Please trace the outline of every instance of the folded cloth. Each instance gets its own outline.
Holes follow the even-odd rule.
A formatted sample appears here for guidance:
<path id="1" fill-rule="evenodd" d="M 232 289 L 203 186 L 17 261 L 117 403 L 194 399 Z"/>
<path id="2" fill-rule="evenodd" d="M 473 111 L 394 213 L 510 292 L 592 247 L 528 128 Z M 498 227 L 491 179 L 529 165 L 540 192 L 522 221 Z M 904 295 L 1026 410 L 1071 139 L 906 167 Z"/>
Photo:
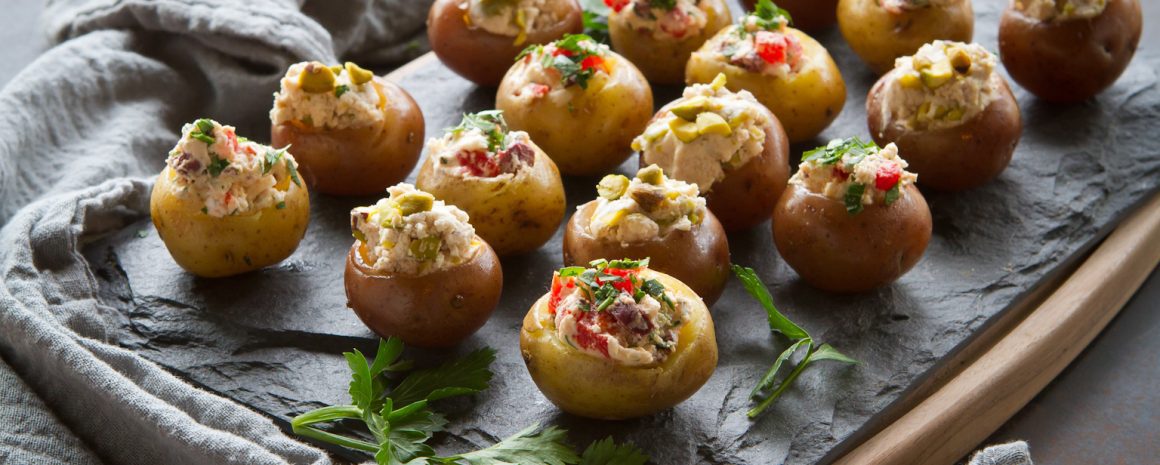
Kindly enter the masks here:
<path id="1" fill-rule="evenodd" d="M 146 216 L 151 177 L 160 171 L 183 123 L 205 115 L 239 127 L 239 133 L 261 140 L 269 133 L 267 114 L 278 79 L 290 63 L 314 59 L 329 62 L 356 57 L 372 68 L 384 69 L 414 53 L 429 0 L 244 0 L 58 0 L 46 5 L 47 32 L 61 43 L 36 60 L 0 92 L 0 244 L 0 393 L 0 463 L 201 463 L 230 464 L 330 463 L 326 453 L 285 436 L 271 421 L 231 401 L 193 387 L 140 356 L 105 342 L 121 315 L 100 303 L 96 276 L 80 250 L 87 243 Z"/>
<path id="2" fill-rule="evenodd" d="M 1030 454 L 1029 448 L 1027 443 L 1023 441 L 1017 441 L 1009 443 L 991 446 L 981 450 L 973 455 L 968 465 L 1033 465 Z"/>

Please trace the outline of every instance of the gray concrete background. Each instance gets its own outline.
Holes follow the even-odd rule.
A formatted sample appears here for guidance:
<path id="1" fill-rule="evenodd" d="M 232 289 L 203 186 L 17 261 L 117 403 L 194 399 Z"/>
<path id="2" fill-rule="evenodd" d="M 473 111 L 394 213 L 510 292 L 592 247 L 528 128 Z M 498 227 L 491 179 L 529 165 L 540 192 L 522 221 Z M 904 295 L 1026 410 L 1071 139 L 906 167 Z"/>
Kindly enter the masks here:
<path id="1" fill-rule="evenodd" d="M 1035 462 L 1054 465 L 1114 463 L 1134 464 L 1153 463 L 1160 454 L 1160 378 L 1160 271 L 1154 271 L 1144 286 L 1122 312 L 1081 356 L 1035 399 L 990 438 L 987 444 L 1022 438 L 1030 442 Z M 44 3 L 36 0 L 5 0 L 5 13 L 0 22 L 0 86 L 4 85 L 48 47 L 49 43 L 40 26 L 39 17 Z M 1147 24 L 1142 44 L 1157 44 L 1157 36 Z M 1143 0 L 1145 9 L 1160 8 L 1157 1 Z"/>

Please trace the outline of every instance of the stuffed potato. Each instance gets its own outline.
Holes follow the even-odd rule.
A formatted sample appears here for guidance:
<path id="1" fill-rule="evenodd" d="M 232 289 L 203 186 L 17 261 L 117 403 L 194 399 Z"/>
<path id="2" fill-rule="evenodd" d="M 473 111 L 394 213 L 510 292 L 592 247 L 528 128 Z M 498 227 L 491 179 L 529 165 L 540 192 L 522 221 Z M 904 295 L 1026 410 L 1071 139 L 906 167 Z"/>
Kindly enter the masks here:
<path id="1" fill-rule="evenodd" d="M 695 185 L 667 178 L 659 167 L 652 165 L 641 170 L 633 180 L 621 175 L 606 175 L 597 187 L 599 198 L 579 207 L 566 225 L 563 243 L 564 265 L 582 265 L 604 257 L 625 257 L 638 260 L 649 259 L 649 267 L 673 276 L 687 284 L 710 306 L 720 297 L 729 276 L 730 257 L 728 241 L 722 225 L 707 208 Z"/>
<path id="2" fill-rule="evenodd" d="M 387 187 L 404 179 L 417 163 L 425 130 L 423 114 L 408 92 L 349 61 L 343 66 L 328 67 L 318 62 L 303 62 L 291 66 L 282 80 L 270 116 L 272 124 L 271 137 L 274 146 L 291 146 L 299 159 L 306 182 L 319 192 L 336 195 L 367 195 L 381 192 Z"/>
<path id="3" fill-rule="evenodd" d="M 452 70 L 465 78 L 483 86 L 496 86 L 521 50 L 532 44 L 544 44 L 558 39 L 567 34 L 583 32 L 582 9 L 576 0 L 436 0 L 432 5 L 427 18 L 427 34 L 432 49 L 441 61 Z"/>
<path id="4" fill-rule="evenodd" d="M 892 143 L 881 149 L 872 143 L 865 144 L 856 139 L 831 142 L 828 146 L 806 153 L 798 171 L 780 200 L 774 214 L 773 238 L 780 255 L 804 281 L 817 288 L 834 292 L 864 292 L 893 282 L 915 265 L 924 253 L 932 232 L 931 214 L 923 196 L 913 184 L 916 176 L 906 171 L 906 162 L 898 157 L 897 149 Z"/>
<path id="5" fill-rule="evenodd" d="M 973 36 L 974 18 L 971 0 L 841 0 L 838 6 L 837 17 L 841 32 L 855 53 L 877 74 L 882 74 L 892 69 L 896 58 L 912 55 L 923 45 L 938 39 L 963 42 L 970 42 Z"/>
<path id="6" fill-rule="evenodd" d="M 1022 127 L 1019 107 L 1005 80 L 996 70 L 997 59 L 981 45 L 936 41 L 923 47 L 913 56 L 900 59 L 896 68 L 882 77 L 871 90 L 867 102 L 868 123 L 871 135 L 878 144 L 896 143 L 913 171 L 922 177 L 923 185 L 942 190 L 962 190 L 980 185 L 999 175 L 1009 163 L 1020 138 Z"/>
<path id="7" fill-rule="evenodd" d="M 1022 0 L 1012 3 L 1002 16 L 1000 23 L 999 43 L 1002 60 L 1011 77 L 1022 86 L 1042 99 L 1057 102 L 1076 102 L 1088 99 L 1113 84 L 1128 66 L 1140 41 L 1142 30 L 1141 3 L 1137 0 Z"/>
<path id="8" fill-rule="evenodd" d="M 374 205 L 355 208 L 351 213 L 351 228 L 356 240 L 348 252 L 344 281 L 348 304 L 367 326 L 382 337 L 397 336 L 409 345 L 421 347 L 450 347 L 468 337 L 485 324 L 499 301 L 503 283 L 502 270 L 498 258 L 488 244 L 476 235 L 465 212 L 407 184 L 399 184 L 388 189 L 389 197 L 380 200 Z"/>
<path id="9" fill-rule="evenodd" d="M 584 417 L 616 420 L 650 415 L 672 407 L 691 396 L 706 382 L 716 368 L 718 355 L 713 322 L 708 310 L 692 290 L 676 279 L 650 269 L 638 262 L 622 260 L 607 262 L 600 260 L 590 268 L 572 267 L 562 269 L 553 276 L 552 291 L 536 302 L 525 317 L 520 335 L 521 352 L 531 377 L 546 397 L 564 411 Z"/>
<path id="10" fill-rule="evenodd" d="M 169 154 L 167 164 L 152 189 L 150 207 L 153 223 L 174 260 L 187 271 L 202 277 L 224 277 L 258 269 L 281 261 L 293 253 L 306 231 L 309 219 L 309 195 L 298 174 L 295 160 L 285 149 L 278 150 L 237 137 L 234 128 L 208 119 L 200 119 L 183 127 L 181 139 Z"/>
<path id="11" fill-rule="evenodd" d="M 846 87 L 838 68 L 825 48 L 815 40 L 800 31 L 787 27 L 789 17 L 768 0 L 761 0 L 754 12 L 742 18 L 739 23 L 722 30 L 691 56 L 686 68 L 686 83 L 710 83 L 721 73 L 728 78 L 728 88 L 735 91 L 747 90 L 776 115 L 791 143 L 810 140 L 831 124 L 842 110 L 846 96 Z"/>
<path id="12" fill-rule="evenodd" d="M 471 218 L 476 231 L 500 256 L 530 252 L 551 238 L 563 218 L 566 206 L 562 181 L 556 165 L 523 131 L 509 131 L 501 111 L 489 111 L 464 116 L 460 125 L 450 130 L 443 138 L 433 139 L 428 143 L 429 153 L 418 175 L 417 187 L 466 211 Z"/>
<path id="13" fill-rule="evenodd" d="M 836 23 L 836 11 L 839 0 L 781 0 L 776 4 L 790 13 L 794 27 L 807 31 L 817 31 Z M 745 7 L 751 10 L 756 6 L 757 0 L 744 0 Z"/>
<path id="14" fill-rule="evenodd" d="M 570 175 L 594 175 L 606 173 L 624 161 L 631 153 L 630 145 L 633 138 L 643 130 L 652 112 L 653 102 L 651 89 L 644 77 L 630 62 L 584 35 L 572 35 L 548 45 L 530 47 L 515 63 L 505 76 L 498 90 L 496 103 L 513 129 L 526 131 L 557 165 L 562 173 Z"/>
<path id="15" fill-rule="evenodd" d="M 678 84 L 683 82 L 685 67 L 690 55 L 722 28 L 727 27 L 732 21 L 726 0 L 678 0 L 668 3 L 649 0 L 604 0 L 612 9 L 608 19 L 609 32 L 613 49 L 634 63 L 650 82 L 658 84 Z"/>
<path id="16" fill-rule="evenodd" d="M 707 200 L 709 208 L 728 231 L 745 230 L 767 220 L 789 177 L 788 146 L 787 138 L 777 118 L 747 91 L 732 92 L 728 90 L 725 75 L 719 75 L 709 84 L 696 84 L 685 89 L 683 97 L 665 106 L 656 114 L 644 133 L 633 142 L 634 148 L 640 151 L 640 166 L 656 164 L 673 178 L 696 184 Z"/>

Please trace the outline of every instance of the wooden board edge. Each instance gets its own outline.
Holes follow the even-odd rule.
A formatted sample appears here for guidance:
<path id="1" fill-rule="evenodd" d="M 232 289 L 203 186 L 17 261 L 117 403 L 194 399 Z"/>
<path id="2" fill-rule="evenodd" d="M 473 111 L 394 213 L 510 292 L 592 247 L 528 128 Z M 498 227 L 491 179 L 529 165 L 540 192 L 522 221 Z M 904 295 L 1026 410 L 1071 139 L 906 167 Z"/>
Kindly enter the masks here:
<path id="1" fill-rule="evenodd" d="M 1148 202 L 1120 225 L 1067 280 L 1027 317 L 974 361 L 899 419 L 836 461 L 840 465 L 863 464 L 908 464 L 953 463 L 969 453 L 1032 399 L 1082 352 L 1136 292 L 1160 261 L 1160 194 L 1155 194 Z"/>
<path id="2" fill-rule="evenodd" d="M 408 76 L 431 63 L 438 62 L 438 58 L 434 53 L 429 51 L 388 73 L 385 78 L 397 84 L 401 84 Z"/>

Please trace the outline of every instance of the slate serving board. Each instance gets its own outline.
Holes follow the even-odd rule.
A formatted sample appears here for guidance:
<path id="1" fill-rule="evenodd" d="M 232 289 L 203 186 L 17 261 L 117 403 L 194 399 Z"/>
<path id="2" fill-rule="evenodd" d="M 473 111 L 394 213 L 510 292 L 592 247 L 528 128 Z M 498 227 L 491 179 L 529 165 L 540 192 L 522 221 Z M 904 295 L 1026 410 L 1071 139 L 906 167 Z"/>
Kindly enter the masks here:
<path id="1" fill-rule="evenodd" d="M 504 260 L 505 287 L 502 302 L 486 326 L 454 351 L 409 351 L 423 365 L 488 345 L 498 350 L 492 388 L 478 396 L 442 404 L 452 421 L 449 433 L 437 437 L 441 452 L 456 452 L 487 445 L 534 422 L 564 426 L 578 445 L 609 434 L 642 446 L 658 464 L 803 464 L 829 462 L 902 408 L 907 391 L 927 380 L 978 332 L 1061 267 L 1088 251 L 1126 212 L 1160 186 L 1160 90 L 1157 86 L 1158 52 L 1145 44 L 1117 84 L 1094 100 L 1071 106 L 1046 105 L 1013 85 L 1023 111 L 1025 133 L 1011 165 L 996 181 L 962 194 L 925 193 L 934 217 L 934 234 L 924 259 L 895 285 L 859 296 L 833 296 L 807 287 L 777 256 L 767 224 L 729 237 L 734 262 L 754 267 L 771 287 L 779 308 L 818 337 L 863 362 L 859 367 L 820 365 L 806 373 L 763 417 L 753 423 L 745 417 L 748 391 L 786 344 L 767 331 L 763 313 L 734 280 L 713 310 L 720 353 L 719 367 L 708 383 L 687 402 L 653 417 L 623 422 L 598 422 L 562 414 L 538 392 L 524 368 L 518 349 L 518 330 L 525 311 L 548 288 L 551 271 L 561 266 L 561 232 L 534 254 Z M 173 263 L 147 219 L 85 249 L 102 284 L 102 299 L 121 311 L 122 329 L 112 339 L 196 383 L 285 422 L 299 412 L 347 400 L 348 372 L 341 353 L 355 347 L 372 354 L 377 339 L 346 307 L 341 275 L 350 238 L 348 215 L 350 208 L 376 200 L 313 196 L 311 227 L 296 253 L 282 264 L 235 278 L 214 280 L 192 277 Z M 428 138 L 457 123 L 461 112 L 492 108 L 495 90 L 475 87 L 432 60 L 410 67 L 398 80 L 418 101 L 426 116 Z M 819 145 L 831 137 L 866 136 L 865 95 L 876 78 L 855 58 L 835 28 L 815 35 L 829 49 L 844 74 L 850 94 L 839 119 L 811 145 Z M 976 41 L 995 51 L 1001 0 L 976 1 Z M 565 179 L 570 209 L 593 198 L 596 178 Z M 673 88 L 656 90 L 658 107 L 680 93 Z M 1146 25 L 1160 20 L 1157 8 L 1146 6 Z M 619 167 L 622 173 L 634 172 L 635 157 Z M 357 454 L 335 452 L 348 460 L 365 460 Z M 812 144 L 794 147 L 796 155 Z"/>

